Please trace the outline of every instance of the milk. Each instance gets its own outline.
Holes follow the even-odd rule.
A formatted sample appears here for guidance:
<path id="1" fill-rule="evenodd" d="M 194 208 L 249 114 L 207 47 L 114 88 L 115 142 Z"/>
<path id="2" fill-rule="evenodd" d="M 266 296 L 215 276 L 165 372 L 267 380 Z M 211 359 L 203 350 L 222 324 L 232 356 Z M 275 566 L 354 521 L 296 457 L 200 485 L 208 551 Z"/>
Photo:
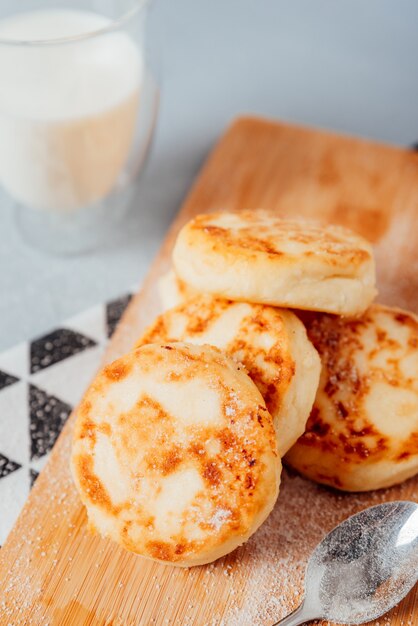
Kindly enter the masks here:
<path id="1" fill-rule="evenodd" d="M 110 32 L 102 35 L 58 45 L 50 44 L 27 47 L 0 44 L 0 182 L 13 198 L 31 208 L 55 211 L 72 211 L 104 198 L 112 189 L 120 177 L 131 148 L 136 122 L 140 89 L 144 73 L 144 64 L 141 51 L 130 36 L 122 32 Z M 75 10 L 53 9 L 23 13 L 0 21 L 0 40 L 47 40 L 78 36 L 108 27 L 111 22 L 105 17 L 91 12 Z"/>

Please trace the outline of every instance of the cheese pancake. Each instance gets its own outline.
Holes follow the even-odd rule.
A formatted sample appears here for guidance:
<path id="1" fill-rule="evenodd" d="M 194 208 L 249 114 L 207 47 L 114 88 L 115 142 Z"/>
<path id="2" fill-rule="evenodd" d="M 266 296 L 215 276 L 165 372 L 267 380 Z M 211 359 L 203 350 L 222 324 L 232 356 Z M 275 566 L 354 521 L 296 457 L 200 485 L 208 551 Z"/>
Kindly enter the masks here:
<path id="1" fill-rule="evenodd" d="M 238 213 L 222 213 L 197 216 L 181 230 L 174 249 L 173 260 L 177 275 L 194 289 L 232 300 L 267 304 L 283 307 L 327 312 L 348 315 L 358 315 L 365 311 L 375 296 L 375 265 L 371 246 L 365 239 L 344 228 L 336 226 L 322 226 L 308 222 L 281 219 L 272 213 L 261 211 L 246 211 Z"/>
<path id="2" fill-rule="evenodd" d="M 286 462 L 301 473 L 315 481 L 346 491 L 364 491 L 392 486 L 418 473 L 418 319 L 414 314 L 375 304 L 361 318 L 348 320 L 326 315 L 315 315 L 307 321 L 308 335 L 319 352 L 322 360 L 322 371 L 320 385 L 305 433 L 286 456 Z"/>
<path id="3" fill-rule="evenodd" d="M 104 368 L 88 390 L 78 411 L 72 454 L 72 471 L 92 527 L 134 553 L 165 563 L 186 567 L 208 563 L 230 552 L 249 538 L 266 518 L 274 506 L 278 493 L 281 467 L 272 419 L 258 390 L 241 366 L 214 347 L 173 343 L 148 345 L 131 352 Z"/>
<path id="4" fill-rule="evenodd" d="M 185 303 L 167 311 L 158 317 L 137 343 L 137 347 L 149 343 L 181 341 L 193 344 L 211 344 L 223 350 L 243 364 L 260 391 L 273 418 L 277 433 L 279 453 L 282 457 L 304 431 L 317 390 L 320 373 L 320 362 L 318 354 L 308 339 L 303 324 L 292 312 L 265 305 L 241 303 L 201 295 L 188 299 Z"/>

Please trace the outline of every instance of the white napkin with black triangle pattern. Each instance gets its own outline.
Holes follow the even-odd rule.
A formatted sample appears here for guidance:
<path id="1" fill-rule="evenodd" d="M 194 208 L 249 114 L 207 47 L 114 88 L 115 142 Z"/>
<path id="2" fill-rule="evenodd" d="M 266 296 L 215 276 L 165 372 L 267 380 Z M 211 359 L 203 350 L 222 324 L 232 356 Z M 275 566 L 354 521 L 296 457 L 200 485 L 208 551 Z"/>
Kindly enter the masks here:
<path id="1" fill-rule="evenodd" d="M 20 511 L 62 428 L 72 409 L 79 401 L 82 394 L 98 367 L 105 347 L 130 299 L 130 293 L 110 302 L 96 306 L 66 321 L 63 325 L 47 334 L 28 342 L 24 342 L 0 354 L 0 545 L 4 542 Z"/>

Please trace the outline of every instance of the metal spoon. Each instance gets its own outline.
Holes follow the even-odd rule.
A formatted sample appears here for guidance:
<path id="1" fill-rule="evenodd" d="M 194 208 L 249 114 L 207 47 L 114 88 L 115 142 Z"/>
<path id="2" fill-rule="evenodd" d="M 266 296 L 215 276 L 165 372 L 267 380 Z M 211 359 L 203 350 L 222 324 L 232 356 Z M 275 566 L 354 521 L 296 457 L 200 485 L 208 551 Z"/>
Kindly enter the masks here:
<path id="1" fill-rule="evenodd" d="M 302 604 L 297 610 L 273 626 L 298 626 L 314 619 L 323 619 L 342 624 L 362 624 L 382 616 L 402 600 L 418 580 L 418 504 L 411 502 L 398 501 L 379 505 L 366 509 L 344 521 L 328 534 L 313 552 L 307 567 L 305 581 L 306 593 Z"/>

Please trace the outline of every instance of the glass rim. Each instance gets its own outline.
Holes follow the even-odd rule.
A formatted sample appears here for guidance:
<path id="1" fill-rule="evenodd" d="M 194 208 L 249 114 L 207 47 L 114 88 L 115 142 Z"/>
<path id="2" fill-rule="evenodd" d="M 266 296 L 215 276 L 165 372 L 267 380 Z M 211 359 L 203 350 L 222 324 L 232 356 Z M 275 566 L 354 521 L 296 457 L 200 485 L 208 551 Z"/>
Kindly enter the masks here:
<path id="1" fill-rule="evenodd" d="M 74 43 L 85 41 L 116 31 L 129 21 L 150 3 L 150 0 L 134 0 L 132 7 L 113 20 L 107 26 L 76 35 L 55 38 L 39 39 L 4 39 L 0 37 L 0 46 L 27 47 L 46 46 L 50 46 Z M 19 15 L 18 12 L 12 15 Z"/>

